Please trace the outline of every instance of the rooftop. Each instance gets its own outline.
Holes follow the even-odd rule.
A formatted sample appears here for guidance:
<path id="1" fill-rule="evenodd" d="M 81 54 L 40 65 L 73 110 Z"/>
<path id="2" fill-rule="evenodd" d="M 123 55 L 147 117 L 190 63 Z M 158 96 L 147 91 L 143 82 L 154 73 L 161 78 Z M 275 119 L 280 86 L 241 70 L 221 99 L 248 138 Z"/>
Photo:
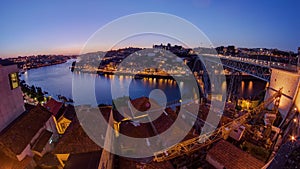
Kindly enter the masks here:
<path id="1" fill-rule="evenodd" d="M 85 132 L 81 126 L 77 118 L 75 117 L 60 140 L 59 139 L 59 143 L 56 146 L 53 152 L 56 154 L 66 154 L 70 153 L 71 154 L 82 153 L 101 150 L 101 147 L 94 143 Z"/>
<path id="2" fill-rule="evenodd" d="M 68 105 L 65 109 L 63 113 L 63 117 L 67 118 L 67 119 L 71 120 L 75 117 L 73 116 L 76 116 L 76 112 L 74 106 L 72 105 Z"/>
<path id="3" fill-rule="evenodd" d="M 61 102 L 56 101 L 56 100 L 52 98 L 43 106 L 46 108 L 55 116 L 57 116 L 59 112 L 63 105 L 63 103 Z M 56 117 L 57 119 L 60 117 Z"/>
<path id="4" fill-rule="evenodd" d="M 52 169 L 51 167 L 55 166 L 59 166 L 60 164 L 60 163 L 57 158 L 56 155 L 55 155 L 51 153 L 47 153 L 37 162 L 37 166 L 38 165 L 43 168 L 47 168 L 47 167 Z"/>
<path id="5" fill-rule="evenodd" d="M 23 169 L 27 166 L 29 165 L 32 160 L 32 158 L 28 157 L 28 156 L 24 159 L 21 161 L 16 160 L 18 159 L 12 159 L 8 157 L 3 153 L 0 150 L 0 159 L 1 169 L 3 168 L 4 169 Z"/>
<path id="6" fill-rule="evenodd" d="M 93 152 L 82 153 L 76 154 L 71 154 L 68 159 L 65 165 L 64 169 L 94 169 L 98 168 L 102 152 L 103 151 L 95 151 Z"/>
<path id="7" fill-rule="evenodd" d="M 264 163 L 261 161 L 255 158 L 249 154 L 245 152 L 228 142 L 224 140 L 221 140 L 209 150 L 207 156 L 208 156 L 218 163 L 222 165 L 227 169 L 259 169 L 263 167 Z"/>
<path id="8" fill-rule="evenodd" d="M 47 130 L 43 130 L 41 134 L 34 145 L 33 144 L 32 150 L 39 152 L 42 152 L 44 147 L 51 137 L 53 133 Z"/>
<path id="9" fill-rule="evenodd" d="M 39 105 L 34 108 L 29 111 L 30 112 L 25 112 L 16 119 L 6 128 L 0 133 L 0 145 L 2 145 L 17 155 L 21 153 L 40 129 L 42 128 L 49 119 L 51 117 L 51 113 L 45 108 Z"/>
<path id="10" fill-rule="evenodd" d="M 152 161 L 149 163 L 137 162 L 139 161 L 128 159 L 130 158 L 118 157 L 118 159 L 119 163 L 115 164 L 113 164 L 119 166 L 119 168 L 126 169 L 154 169 L 158 168 L 169 169 L 174 169 L 170 161 L 158 162 L 160 163 Z M 117 166 L 116 168 L 118 168 Z"/>

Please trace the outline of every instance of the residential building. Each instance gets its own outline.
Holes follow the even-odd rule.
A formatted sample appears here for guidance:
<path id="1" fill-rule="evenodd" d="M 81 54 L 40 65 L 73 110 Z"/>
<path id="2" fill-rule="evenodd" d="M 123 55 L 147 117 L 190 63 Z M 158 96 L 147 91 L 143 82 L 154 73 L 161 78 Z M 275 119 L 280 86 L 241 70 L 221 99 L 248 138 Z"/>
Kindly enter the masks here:
<path id="1" fill-rule="evenodd" d="M 51 113 L 45 108 L 40 105 L 37 106 L 27 105 L 25 110 L 22 92 L 19 86 L 19 78 L 17 65 L 12 64 L 9 60 L 4 60 L 0 59 L 0 132 L 0 168 L 10 169 L 11 168 L 33 168 L 36 164 L 32 156 L 42 157 L 46 153 L 52 150 L 54 146 L 53 143 L 53 139 L 58 137 L 53 117 Z"/>
<path id="2" fill-rule="evenodd" d="M 35 155 L 42 156 L 53 148 L 53 138 L 57 137 L 55 124 L 52 116 L 50 112 L 42 106 L 38 105 L 38 106 L 34 108 L 29 111 L 25 111 L 21 116 L 16 119 L 0 133 L 0 148 L 3 153 L 7 156 L 13 159 L 20 161 L 24 160 L 27 156 L 32 157 Z"/>
<path id="3" fill-rule="evenodd" d="M 25 111 L 23 98 L 22 97 L 22 92 L 19 86 L 18 70 L 17 65 L 15 65 L 7 60 L 4 60 L 0 59 L 0 131 L 4 129 L 6 127 L 15 119 L 19 116 Z"/>
<path id="4" fill-rule="evenodd" d="M 223 168 L 230 169 L 237 169 L 235 168 L 244 169 L 259 169 L 263 167 L 265 163 L 255 158 L 249 154 L 245 152 L 228 142 L 224 140 L 221 140 L 209 150 L 207 154 L 206 159 L 211 165 L 218 169 L 225 169 Z"/>
<path id="5" fill-rule="evenodd" d="M 102 150 L 100 146 L 93 142 L 85 132 L 81 126 L 76 116 L 56 146 L 53 152 L 57 158 L 60 163 L 61 166 L 64 167 L 69 158 L 72 154 L 77 154 L 93 152 Z"/>
<path id="6" fill-rule="evenodd" d="M 70 105 L 64 106 L 65 105 L 61 102 L 56 101 L 56 100 L 52 98 L 43 106 L 51 112 L 54 117 L 54 122 L 55 122 L 58 134 L 64 134 L 67 128 L 70 124 L 72 120 L 75 115 L 75 111 L 74 107 Z"/>

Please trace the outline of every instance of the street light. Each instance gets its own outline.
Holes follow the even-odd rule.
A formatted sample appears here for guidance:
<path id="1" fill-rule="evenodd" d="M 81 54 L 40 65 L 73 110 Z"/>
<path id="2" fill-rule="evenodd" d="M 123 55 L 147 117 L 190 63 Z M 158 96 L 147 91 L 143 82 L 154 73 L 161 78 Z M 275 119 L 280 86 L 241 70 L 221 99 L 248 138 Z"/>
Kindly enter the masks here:
<path id="1" fill-rule="evenodd" d="M 296 140 L 295 136 L 291 136 L 291 141 L 295 141 Z"/>
<path id="2" fill-rule="evenodd" d="M 297 120 L 295 117 L 293 120 L 296 124 Z"/>

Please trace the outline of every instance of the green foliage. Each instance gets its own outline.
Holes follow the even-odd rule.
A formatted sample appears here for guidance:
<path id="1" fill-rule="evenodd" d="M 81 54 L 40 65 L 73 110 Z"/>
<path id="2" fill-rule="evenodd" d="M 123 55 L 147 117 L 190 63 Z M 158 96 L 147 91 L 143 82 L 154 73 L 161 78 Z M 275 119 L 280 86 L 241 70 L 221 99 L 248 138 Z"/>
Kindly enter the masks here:
<path id="1" fill-rule="evenodd" d="M 30 97 L 32 98 L 36 98 L 38 102 L 44 101 L 44 94 L 41 88 L 39 87 L 35 87 L 34 85 L 30 86 L 29 86 L 24 82 L 26 81 L 21 81 L 20 84 L 22 92 L 26 94 Z"/>
<path id="2" fill-rule="evenodd" d="M 269 156 L 270 152 L 266 149 L 262 147 L 255 145 L 249 142 L 245 141 L 242 145 L 241 147 L 242 149 L 243 150 L 250 153 L 250 154 L 258 159 L 263 161 L 265 162 Z"/>

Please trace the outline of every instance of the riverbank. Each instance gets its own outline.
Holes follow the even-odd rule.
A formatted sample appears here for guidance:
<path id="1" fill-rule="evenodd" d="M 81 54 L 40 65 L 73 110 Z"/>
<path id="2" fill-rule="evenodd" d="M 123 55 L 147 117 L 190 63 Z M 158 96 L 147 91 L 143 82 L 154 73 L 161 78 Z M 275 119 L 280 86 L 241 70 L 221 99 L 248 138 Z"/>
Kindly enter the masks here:
<path id="1" fill-rule="evenodd" d="M 42 64 L 34 65 L 30 67 L 23 68 L 20 70 L 26 71 L 31 69 L 35 69 L 44 67 L 56 65 L 65 63 L 69 60 L 63 60 L 65 61 L 61 61 L 52 63 L 46 63 Z"/>

